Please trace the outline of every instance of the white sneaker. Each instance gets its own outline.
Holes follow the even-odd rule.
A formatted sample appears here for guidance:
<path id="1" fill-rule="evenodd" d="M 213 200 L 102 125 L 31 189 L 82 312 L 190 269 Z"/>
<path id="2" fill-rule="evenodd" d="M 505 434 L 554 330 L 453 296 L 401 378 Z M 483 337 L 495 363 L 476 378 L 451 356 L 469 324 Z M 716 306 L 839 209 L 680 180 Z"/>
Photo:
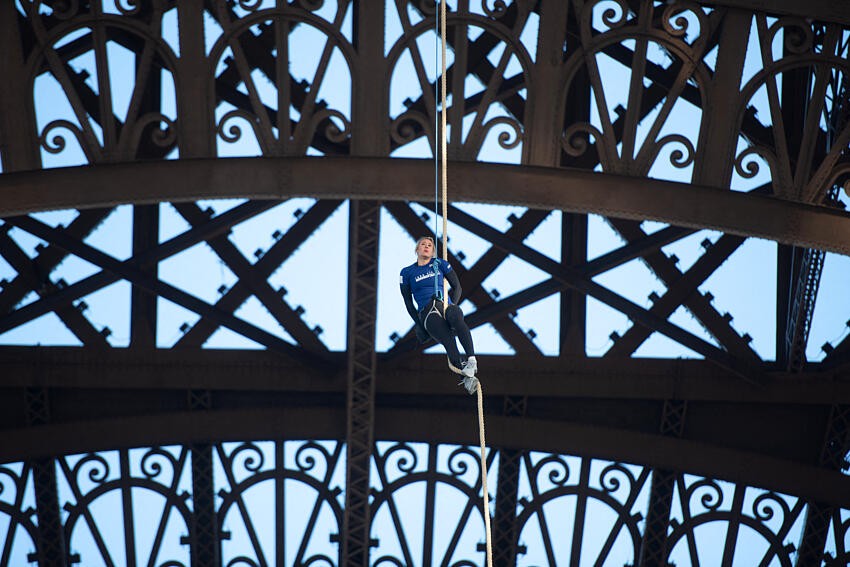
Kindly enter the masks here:
<path id="1" fill-rule="evenodd" d="M 463 363 L 462 372 L 465 377 L 473 377 L 477 372 L 477 361 L 475 356 L 470 356 L 464 364 Z"/>
<path id="2" fill-rule="evenodd" d="M 470 395 L 475 394 L 479 386 L 479 381 L 476 377 L 472 376 L 465 376 L 459 384 L 465 388 Z"/>

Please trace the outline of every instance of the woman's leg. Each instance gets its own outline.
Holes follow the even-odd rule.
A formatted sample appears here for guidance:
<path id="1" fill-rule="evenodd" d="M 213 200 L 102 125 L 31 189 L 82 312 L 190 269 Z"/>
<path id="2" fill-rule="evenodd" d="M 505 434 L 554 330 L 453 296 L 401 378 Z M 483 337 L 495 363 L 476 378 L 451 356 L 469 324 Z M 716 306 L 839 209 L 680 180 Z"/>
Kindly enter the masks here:
<path id="1" fill-rule="evenodd" d="M 475 356 L 473 341 L 470 330 L 464 319 L 462 311 L 457 305 L 451 305 L 446 308 L 445 316 L 448 323 L 457 336 L 467 356 Z"/>
<path id="2" fill-rule="evenodd" d="M 450 362 L 454 366 L 459 370 L 462 368 L 462 360 L 453 334 L 441 311 L 442 306 L 432 301 L 429 305 L 427 309 L 421 312 L 422 322 L 426 329 L 433 338 L 443 345 L 445 349 Z"/>
<path id="3" fill-rule="evenodd" d="M 462 367 L 462 373 L 469 379 L 465 379 L 464 384 L 467 389 L 470 393 L 474 393 L 477 386 L 477 381 L 473 378 L 477 372 L 477 361 L 475 356 L 473 343 L 470 330 L 464 319 L 462 311 L 457 305 L 451 305 L 446 308 L 445 315 L 448 324 L 457 336 L 460 341 L 467 356 L 467 359 Z M 473 381 L 467 385 L 467 380 Z"/>

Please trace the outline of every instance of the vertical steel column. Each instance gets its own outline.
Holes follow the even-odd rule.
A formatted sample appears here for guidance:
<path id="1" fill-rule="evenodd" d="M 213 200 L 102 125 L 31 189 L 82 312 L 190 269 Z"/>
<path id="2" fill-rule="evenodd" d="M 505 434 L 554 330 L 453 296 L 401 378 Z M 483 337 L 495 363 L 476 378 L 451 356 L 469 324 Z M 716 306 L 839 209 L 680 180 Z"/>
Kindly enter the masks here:
<path id="1" fill-rule="evenodd" d="M 795 563 L 795 567 L 820 567 L 823 560 L 830 522 L 834 514 L 834 507 L 825 503 L 816 501 L 808 501 L 804 527 Z"/>
<path id="2" fill-rule="evenodd" d="M 837 522 L 839 518 L 834 507 L 823 502 L 808 501 L 804 528 L 795 565 L 798 567 L 821 566 L 830 524 L 833 517 Z M 824 442 L 818 464 L 822 467 L 837 471 L 846 469 L 849 463 L 845 460 L 850 447 L 850 405 L 833 405 L 830 409 L 830 415 L 828 420 Z"/>
<path id="3" fill-rule="evenodd" d="M 677 473 L 671 470 L 661 469 L 653 470 L 645 529 L 637 563 L 641 567 L 666 567 L 670 565 L 666 560 L 668 552 L 667 545 L 667 533 L 674 489 Z M 671 400 L 665 400 L 662 415 L 660 433 L 664 436 L 681 437 L 683 431 L 687 406 L 687 401 Z"/>
<path id="4" fill-rule="evenodd" d="M 702 114 L 711 117 L 702 119 L 697 145 L 702 150 L 697 153 L 694 165 L 693 182 L 699 184 L 727 188 L 732 177 L 739 135 L 739 131 L 732 125 L 737 125 L 740 117 L 735 115 L 736 105 L 730 103 L 738 98 L 753 14 L 748 11 L 729 8 L 722 20 L 715 73 L 708 86 L 706 99 L 703 103 Z"/>
<path id="5" fill-rule="evenodd" d="M 793 297 L 789 297 L 789 303 L 787 311 L 785 350 L 787 354 L 784 367 L 791 372 L 800 372 L 806 362 L 806 350 L 812 318 L 825 258 L 825 252 L 820 250 L 792 248 L 799 261 L 798 275 L 793 285 L 794 292 Z"/>
<path id="6" fill-rule="evenodd" d="M 175 79 L 179 112 L 178 129 L 178 144 L 181 158 L 203 157 L 214 156 L 216 144 L 214 122 L 215 95 L 213 73 L 205 52 L 204 21 L 204 0 L 181 0 L 177 5 L 180 48 L 180 56 Z"/>
<path id="7" fill-rule="evenodd" d="M 212 445 L 208 443 L 194 443 L 190 445 L 191 456 L 192 492 L 193 512 L 188 541 L 190 548 L 190 567 L 215 567 L 221 565 L 218 525 L 215 508 L 215 494 L 214 489 Z M 188 390 L 188 404 L 190 411 L 207 411 L 212 407 L 210 390 Z"/>
<path id="8" fill-rule="evenodd" d="M 786 338 L 787 360 L 781 361 L 790 372 L 799 372 L 806 363 L 806 349 L 816 300 L 825 259 L 825 252 L 817 249 L 805 249 L 799 252 L 800 262 L 799 275 L 796 280 L 793 298 L 787 308 L 788 317 L 785 326 Z M 835 135 L 844 129 L 850 116 L 850 107 L 847 100 L 849 81 L 846 73 L 836 89 L 837 93 L 828 120 L 824 152 L 831 152 Z M 824 200 L 828 203 L 835 201 L 841 186 L 833 185 L 827 192 Z"/>
<path id="9" fill-rule="evenodd" d="M 788 245 L 777 244 L 777 251 L 776 260 L 777 264 L 776 301 L 776 332 L 775 341 L 776 363 L 786 369 L 790 360 L 790 353 L 787 338 L 789 327 L 789 320 L 791 312 L 791 300 L 793 288 L 792 277 L 795 272 L 793 268 L 796 248 Z"/>
<path id="10" fill-rule="evenodd" d="M 516 564 L 517 554 L 522 551 L 518 549 L 517 516 L 517 506 L 519 475 L 523 454 L 523 450 L 503 448 L 499 452 L 499 462 L 496 499 L 495 504 L 495 515 L 493 523 L 493 566 L 498 567 L 508 567 Z M 505 396 L 504 402 L 503 416 L 522 418 L 526 414 L 527 401 L 526 397 Z"/>
<path id="11" fill-rule="evenodd" d="M 353 31 L 354 35 L 353 39 L 357 54 L 356 66 L 352 71 L 352 125 L 351 154 L 357 156 L 385 157 L 390 153 L 389 92 L 389 80 L 387 64 L 384 54 L 385 22 L 384 6 L 377 8 L 373 2 L 366 0 L 355 0 Z"/>
<path id="12" fill-rule="evenodd" d="M 143 290 L 138 285 L 132 285 L 131 298 L 130 348 L 148 350 L 156 348 L 157 307 L 158 299 L 156 295 Z M 134 256 L 143 254 L 157 246 L 159 238 L 159 205 L 133 205 L 132 250 Z M 139 114 L 158 113 L 162 110 L 162 69 L 154 64 L 145 83 L 145 89 L 139 102 Z M 127 159 L 162 159 L 164 149 L 152 143 L 152 133 L 159 125 L 150 123 L 145 129 L 135 156 L 127 156 Z M 149 267 L 141 268 L 150 274 L 151 279 L 157 278 L 158 264 L 155 263 Z M 137 57 L 137 74 L 139 62 Z"/>
<path id="13" fill-rule="evenodd" d="M 586 326 L 587 300 L 585 295 L 573 289 L 568 289 L 561 292 L 560 309 L 560 355 L 575 358 L 584 358 L 586 354 Z M 587 261 L 588 215 L 579 214 L 562 212 L 562 223 L 561 264 L 566 268 L 581 266 Z"/>
<path id="14" fill-rule="evenodd" d="M 339 563 L 341 567 L 369 565 L 371 511 L 369 505 L 371 456 L 374 443 L 375 341 L 375 325 L 377 306 L 377 277 L 381 202 L 350 200 L 349 241 L 347 348 L 347 425 L 345 505 Z M 388 120 L 388 80 L 384 55 L 384 9 L 364 0 L 356 0 L 354 6 L 353 39 L 357 54 L 356 66 L 352 71 L 352 128 L 351 151 L 354 156 L 387 155 L 389 149 Z M 351 179 L 354 186 L 362 182 L 358 179 Z"/>
<path id="15" fill-rule="evenodd" d="M 560 137 L 562 131 L 558 119 L 570 105 L 564 105 L 562 89 L 550 88 L 550 85 L 561 85 L 563 81 L 563 70 L 564 46 L 567 39 L 567 18 L 571 3 L 560 0 L 541 0 L 537 54 L 534 65 L 530 71 L 532 88 L 528 89 L 526 106 L 524 152 L 523 161 L 527 164 L 551 167 L 558 165 L 561 151 Z"/>
<path id="16" fill-rule="evenodd" d="M 794 361 L 788 339 L 789 334 L 792 338 L 797 334 L 795 300 L 799 293 L 799 287 L 805 284 L 804 261 L 805 249 L 790 246 L 778 245 L 777 268 L 777 321 L 776 354 L 777 361 L 789 369 L 793 366 L 801 367 L 805 361 L 805 345 L 797 354 L 798 359 Z M 808 67 L 787 69 L 782 75 L 780 98 L 782 119 L 786 133 L 802 132 L 805 127 L 811 81 L 811 71 Z M 788 155 L 793 167 L 800 166 L 796 163 L 800 153 L 802 139 L 800 135 L 788 135 L 786 138 Z M 777 184 L 775 179 L 773 192 L 782 198 L 793 198 L 792 187 L 782 186 L 792 181 Z M 797 172 L 791 172 L 792 179 Z"/>
<path id="17" fill-rule="evenodd" d="M 134 349 L 156 349 L 157 313 L 157 296 L 141 289 L 133 284 L 131 291 L 131 308 L 130 347 Z M 135 205 L 133 209 L 133 233 L 132 252 L 134 256 L 140 255 L 157 246 L 159 229 L 159 205 Z M 157 278 L 158 265 L 156 263 L 145 269 L 152 279 Z"/>
<path id="18" fill-rule="evenodd" d="M 377 301 L 378 240 L 380 213 L 380 204 L 376 201 L 352 201 L 350 207 L 349 296 L 347 340 L 348 361 L 347 426 L 346 496 L 340 565 L 351 567 L 369 565 L 370 531 L 371 516 L 369 506 L 370 470 L 374 431 L 375 353 L 375 325 Z"/>
<path id="19" fill-rule="evenodd" d="M 63 567 L 67 565 L 64 531 L 61 522 L 55 463 L 53 459 L 45 457 L 33 460 L 30 464 L 33 472 L 33 476 L 38 524 L 35 559 L 40 567 Z M 48 390 L 42 387 L 26 388 L 27 423 L 30 427 L 47 424 L 50 418 Z"/>
<path id="20" fill-rule="evenodd" d="M 19 22 L 30 23 L 19 18 L 14 2 L 0 2 L 0 78 L 0 151 L 4 172 L 38 169 L 40 165 L 39 145 L 32 100 L 33 87 L 25 67 L 26 54 L 23 53 L 23 46 Z"/>
<path id="21" fill-rule="evenodd" d="M 564 85 L 563 64 L 565 42 L 570 42 L 579 36 L 577 13 L 570 14 L 570 3 L 557 0 L 543 0 L 540 11 L 540 27 L 537 57 L 532 70 L 534 89 L 529 89 L 527 141 L 527 164 L 555 167 L 572 164 L 563 162 L 560 139 L 564 129 L 575 122 L 590 121 L 590 89 L 586 73 L 581 70 L 574 76 L 567 92 L 559 88 L 539 88 L 543 85 Z M 560 293 L 560 354 L 564 355 L 585 357 L 585 341 L 586 296 L 572 289 L 566 289 Z M 581 265 L 586 261 L 587 239 L 587 215 L 562 212 L 561 264 L 565 266 Z"/>

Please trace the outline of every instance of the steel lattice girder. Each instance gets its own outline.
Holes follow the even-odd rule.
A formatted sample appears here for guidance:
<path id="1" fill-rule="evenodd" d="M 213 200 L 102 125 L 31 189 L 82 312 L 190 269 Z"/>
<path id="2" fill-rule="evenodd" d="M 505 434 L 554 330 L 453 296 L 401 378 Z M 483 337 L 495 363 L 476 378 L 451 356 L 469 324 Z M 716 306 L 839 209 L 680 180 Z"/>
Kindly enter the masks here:
<path id="1" fill-rule="evenodd" d="M 848 508 L 847 476 L 786 457 L 771 456 L 751 449 L 728 448 L 713 444 L 722 440 L 668 440 L 652 434 L 603 425 L 576 423 L 577 407 L 566 403 L 560 408 L 550 400 L 548 412 L 574 415 L 572 421 L 536 418 L 512 419 L 490 414 L 487 418 L 488 433 L 504 447 L 559 453 L 577 454 L 640 464 L 742 483 L 825 502 Z M 94 451 L 120 446 L 168 445 L 214 438 L 226 441 L 249 439 L 343 439 L 346 414 L 338 395 L 325 397 L 332 405 L 316 405 L 317 396 L 288 395 L 290 401 L 297 400 L 301 407 L 286 407 L 282 396 L 265 393 L 254 395 L 241 394 L 243 409 L 223 409 L 198 415 L 182 412 L 106 418 L 99 420 L 55 424 L 38 428 L 5 430 L 2 460 L 23 458 L 30 452 L 58 454 Z M 436 397 L 420 393 L 406 396 L 383 397 L 379 391 L 375 417 L 375 439 L 474 444 L 468 406 L 458 410 L 434 409 L 434 406 L 462 405 L 469 400 L 450 394 Z M 796 413 L 786 407 L 775 411 L 787 425 L 814 427 L 823 412 L 815 406 Z M 816 442 L 822 432 L 794 435 L 802 440 L 791 442 L 786 429 L 781 440 L 764 435 L 757 441 L 774 446 L 784 442 L 784 450 L 802 452 Z M 740 432 L 753 423 L 747 419 L 777 419 L 755 405 L 737 404 L 738 410 L 728 423 Z M 586 411 L 604 411 L 614 420 L 612 407 L 625 404 L 586 404 Z M 729 404 L 703 404 L 704 412 L 731 414 Z M 156 400 L 159 405 L 170 403 L 174 395 L 159 396 L 154 392 L 146 392 L 143 398 Z M 251 402 L 256 397 L 277 400 L 275 407 L 256 408 Z M 628 411 L 619 415 L 622 420 L 635 422 L 633 403 Z M 105 399 L 101 392 L 89 391 L 85 396 L 98 401 Z M 76 404 L 84 396 L 69 395 Z M 419 408 L 425 402 L 432 407 Z M 113 409 L 125 409 L 119 403 Z M 746 412 L 748 418 L 737 419 Z"/>
<path id="2" fill-rule="evenodd" d="M 351 197 L 362 203 L 372 199 L 408 201 L 429 198 L 431 189 L 419 184 L 429 177 L 430 163 L 369 157 L 308 159 L 279 156 L 304 153 L 310 147 L 326 153 L 359 156 L 386 156 L 389 151 L 426 135 L 426 128 L 421 126 L 409 140 L 399 140 L 401 128 L 390 131 L 386 105 L 394 55 L 384 58 L 382 11 L 366 11 L 366 2 L 356 3 L 355 30 L 350 44 L 341 39 L 353 78 L 351 123 L 340 113 L 345 132 L 340 137 L 333 133 L 323 100 L 315 99 L 321 85 L 301 82 L 283 69 L 288 54 L 279 50 L 276 57 L 269 46 L 291 30 L 287 25 L 262 29 L 229 39 L 237 47 L 233 61 L 224 61 L 224 71 L 214 77 L 209 71 L 216 68 L 216 58 L 203 50 L 205 16 L 226 20 L 235 17 L 232 9 L 190 0 L 178 4 L 180 53 L 173 61 L 161 55 L 170 50 L 161 43 L 152 59 L 141 56 L 154 43 L 144 15 L 150 7 L 126 18 L 142 33 L 103 26 L 89 38 L 79 38 L 61 46 L 28 27 L 28 18 L 17 15 L 11 3 L 0 10 L 0 35 L 5 57 L 0 60 L 0 72 L 7 78 L 0 91 L 0 147 L 6 170 L 19 171 L 40 167 L 39 146 L 50 149 L 50 127 L 36 131 L 32 109 L 21 102 L 30 97 L 29 80 L 36 75 L 58 74 L 63 87 L 79 96 L 75 109 L 103 131 L 104 145 L 101 149 L 92 134 L 87 141 L 90 161 L 99 164 L 83 170 L 18 173 L 0 177 L 6 209 L 0 208 L 0 214 L 17 214 L 53 208 L 83 208 L 131 202 L 141 204 L 169 200 L 176 202 L 219 196 L 250 196 L 274 199 L 297 195 L 340 198 Z M 599 213 L 612 218 L 640 220 L 651 219 L 673 223 L 671 230 L 714 228 L 731 234 L 723 243 L 733 249 L 738 237 L 759 236 L 779 242 L 848 254 L 848 215 L 820 207 L 725 191 L 736 159 L 744 157 L 735 150 L 739 135 L 756 144 L 772 146 L 776 136 L 785 136 L 773 123 L 766 127 L 756 118 L 746 90 L 739 87 L 753 11 L 769 9 L 771 15 L 794 15 L 841 23 L 850 22 L 848 7 L 825 0 L 814 0 L 804 5 L 793 0 L 778 0 L 767 6 L 760 0 L 711 0 L 702 4 L 719 7 L 700 24 L 700 35 L 707 31 L 705 41 L 688 46 L 681 42 L 673 47 L 673 63 L 665 67 L 647 59 L 646 50 L 628 49 L 622 39 L 632 40 L 629 26 L 645 16 L 646 6 L 655 9 L 655 3 L 630 1 L 619 4 L 630 20 L 620 31 L 616 25 L 598 35 L 588 33 L 578 41 L 581 32 L 575 7 L 588 3 L 547 0 L 520 8 L 520 2 L 511 3 L 499 25 L 513 30 L 498 36 L 489 32 L 472 41 L 464 41 L 459 32 L 449 39 L 461 72 L 450 69 L 453 102 L 450 111 L 457 132 L 463 118 L 485 111 L 487 101 L 504 106 L 523 129 L 528 150 L 522 158 L 525 163 L 544 167 L 471 164 L 477 157 L 473 143 L 469 149 L 455 136 L 450 153 L 468 161 L 451 163 L 453 200 L 521 204 L 547 211 L 555 209 Z M 846 488 L 839 475 L 817 468 L 816 449 L 821 448 L 825 408 L 836 400 L 847 403 L 846 372 L 818 376 L 803 372 L 793 384 L 789 375 L 766 372 L 759 389 L 730 379 L 728 372 L 716 369 L 706 370 L 704 364 L 628 361 L 595 368 L 596 361 L 540 360 L 530 348 L 515 360 L 526 369 L 534 369 L 537 380 L 527 385 L 524 376 L 496 363 L 493 406 L 501 392 L 529 399 L 527 415 L 521 420 L 508 416 L 494 417 L 492 426 L 509 446 L 567 450 L 646 462 L 666 470 L 677 467 L 794 492 L 819 501 Z M 41 451 L 53 447 L 52 455 L 76 446 L 81 450 L 107 445 L 126 447 L 128 443 L 147 444 L 150 440 L 175 438 L 168 426 L 186 426 L 188 440 L 203 443 L 210 441 L 205 435 L 238 438 L 276 434 L 299 432 L 297 425 L 288 421 L 299 417 L 312 420 L 304 436 L 327 435 L 342 439 L 341 418 L 335 407 L 343 398 L 344 388 L 338 379 L 343 363 L 335 355 L 322 352 L 323 370 L 302 366 L 284 369 L 296 382 L 285 381 L 294 400 L 313 400 L 314 412 L 289 408 L 287 416 L 274 406 L 254 401 L 257 411 L 251 415 L 227 407 L 211 412 L 151 414 L 151 419 L 133 415 L 127 398 L 108 411 L 126 411 L 128 418 L 112 416 L 97 420 L 96 402 L 106 390 L 108 399 L 123 387 L 138 388 L 135 392 L 148 397 L 151 409 L 170 402 L 175 389 L 158 390 L 151 375 L 150 359 L 138 364 L 141 369 L 136 378 L 124 379 L 124 374 L 133 373 L 133 361 L 120 361 L 122 380 L 118 389 L 109 369 L 96 376 L 82 376 L 83 370 L 65 372 L 61 363 L 42 365 L 38 369 L 58 379 L 51 387 L 60 411 L 57 423 L 40 430 L 35 428 L 15 430 L 9 437 L 10 451 L 28 454 L 27 442 L 43 443 Z M 279 128 L 281 136 L 270 144 L 271 127 L 261 149 L 268 157 L 261 160 L 241 160 L 225 164 L 201 161 L 189 163 L 106 166 L 102 163 L 119 159 L 161 159 L 169 150 L 169 144 L 159 146 L 150 140 L 115 148 L 116 133 L 132 131 L 142 122 L 139 116 L 116 117 L 106 96 L 102 98 L 69 63 L 75 56 L 92 49 L 102 61 L 106 59 L 106 41 L 114 42 L 139 56 L 142 74 L 154 71 L 144 94 L 144 112 L 158 110 L 152 102 L 162 88 L 162 72 L 167 69 L 175 79 L 180 118 L 165 129 L 179 132 L 180 158 L 207 158 L 216 154 L 217 135 L 225 139 L 225 120 L 212 119 L 216 106 L 225 101 L 242 110 L 253 110 L 259 123 Z M 370 366 L 370 380 L 378 383 L 377 409 L 367 408 L 364 420 L 370 427 L 374 420 L 378 436 L 390 431 L 396 436 L 457 442 L 456 430 L 462 422 L 459 397 L 437 382 L 443 374 L 428 362 L 413 365 L 410 359 L 399 358 Z M 713 119 L 702 125 L 695 153 L 694 186 L 644 179 L 656 157 L 646 150 L 656 141 L 654 137 L 634 156 L 636 127 L 665 97 L 688 102 Z M 624 65 L 640 68 L 651 84 L 644 87 L 638 74 L 626 109 L 614 110 L 618 115 L 600 141 L 596 134 L 592 151 L 569 157 L 571 138 L 559 136 L 559 131 L 574 124 L 588 126 L 590 118 L 589 91 L 603 86 L 598 77 L 591 77 L 593 66 L 577 71 L 573 85 L 583 101 L 562 125 L 565 95 L 570 107 L 576 93 L 564 93 L 559 90 L 571 72 L 600 53 Z M 286 305 L 275 303 L 264 282 L 263 266 L 250 270 L 222 238 L 217 241 L 217 252 L 230 266 L 241 265 L 241 291 L 230 296 L 233 304 L 252 292 L 278 308 L 277 317 L 300 330 L 302 350 L 291 349 L 253 328 L 234 321 L 227 301 L 212 306 L 196 304 L 195 298 L 183 296 L 183 304 L 193 304 L 207 316 L 202 325 L 208 330 L 222 323 L 236 326 L 268 347 L 276 347 L 296 360 L 309 361 L 310 346 L 323 350 L 300 319 L 286 312 Z M 518 36 L 525 7 L 541 16 L 538 56 L 528 76 L 517 74 L 498 83 L 500 70 L 487 59 L 491 50 L 507 37 Z M 815 203 L 824 179 L 807 179 L 807 168 L 821 159 L 821 132 L 817 124 L 792 140 L 792 145 L 818 147 L 813 160 L 799 159 L 799 170 L 794 156 L 781 156 L 781 166 L 793 169 L 805 186 L 794 186 L 778 174 L 772 191 L 785 197 Z M 836 26 L 825 26 L 824 52 L 813 62 L 793 53 L 786 59 L 765 64 L 765 75 L 782 73 L 789 64 L 798 81 L 809 72 L 798 69 L 811 64 L 817 79 L 813 92 L 823 93 L 825 77 L 843 68 L 844 62 L 833 56 L 837 35 L 844 32 Z M 114 264 L 82 245 L 82 229 L 40 233 L 50 239 L 49 254 L 64 246 L 102 265 L 101 284 L 111 277 L 108 268 L 143 289 L 149 275 L 141 266 Z M 71 308 L 71 298 L 49 286 L 49 280 L 36 273 L 21 278 L 25 292 L 48 283 L 47 296 L 63 321 L 87 347 L 105 348 L 106 342 L 85 318 Z M 279 385 L 270 385 L 271 377 L 256 367 L 248 365 L 258 375 L 238 384 L 205 366 L 211 358 L 203 358 L 193 371 L 190 367 L 191 380 L 180 378 L 181 387 L 214 388 L 209 382 L 229 384 L 227 391 L 242 391 L 252 382 L 260 399 L 268 390 L 280 393 Z M 665 311 L 684 303 L 684 297 L 704 273 L 691 273 L 677 285 L 670 282 L 680 274 L 670 270 L 666 260 L 653 261 L 653 268 L 669 286 L 669 295 L 656 311 L 662 315 L 657 322 L 636 309 L 624 309 L 630 317 L 656 328 L 665 323 Z M 658 438 L 655 433 L 656 407 L 669 398 L 690 399 L 689 433 L 683 440 Z M 280 94 L 296 108 L 301 124 L 287 113 L 285 101 L 279 110 L 255 101 L 236 88 L 251 68 L 257 69 L 280 87 Z M 519 303 L 538 293 L 551 294 L 577 281 L 565 266 L 548 266 L 552 279 L 537 288 L 523 291 Z M 771 111 L 796 117 L 787 123 L 801 124 L 800 112 L 806 105 L 806 97 L 800 92 L 770 103 Z M 509 313 L 510 305 L 492 302 L 479 290 L 481 321 Z M 494 247 L 492 256 L 530 253 L 518 241 L 498 235 L 503 248 Z M 15 267 L 22 276 L 28 269 L 27 260 L 4 239 L 4 256 L 18 258 Z M 736 333 L 719 342 L 746 360 L 747 350 Z M 463 73 L 487 85 L 485 92 L 466 97 Z M 619 222 L 620 231 L 638 248 L 646 245 L 645 238 L 626 223 Z M 737 360 L 728 361 L 722 352 L 703 349 L 707 357 L 743 374 Z M 711 64 L 713 76 L 699 75 L 698 65 L 708 65 L 706 54 L 719 47 L 716 68 Z M 417 377 L 409 384 L 387 390 L 379 383 L 400 375 Z M 27 61 L 36 59 L 20 52 L 37 45 L 48 59 L 29 69 Z M 432 105 L 424 87 L 422 96 L 406 108 L 425 114 Z M 85 352 L 79 362 L 91 373 L 103 353 Z M 435 414 L 446 419 L 436 431 L 428 430 L 434 406 L 446 407 Z M 763 14 L 754 14 L 762 42 L 769 24 Z M 603 155 L 604 146 L 615 147 L 621 142 L 627 149 L 622 156 Z M 655 28 L 648 41 L 667 42 L 675 33 L 666 34 Z M 175 298 L 173 291 L 156 282 L 148 290 Z M 200 327 L 186 342 L 202 343 L 205 329 Z M 483 139 L 481 123 L 472 129 L 471 140 Z M 555 169 L 556 165 L 579 165 L 589 171 Z M 100 380 L 100 387 L 77 388 L 72 385 Z M 190 205 L 181 206 L 183 212 L 203 222 Z M 516 345 L 521 339 L 507 322 L 501 330 L 514 335 Z M 16 219 L 17 224 L 39 230 L 30 219 Z M 74 9 L 64 15 L 73 19 L 89 16 Z M 610 420 L 601 422 L 593 418 L 593 411 L 607 414 Z M 270 418 L 264 431 L 251 419 Z M 66 426 L 81 436 L 74 440 L 61 431 Z M 719 248 L 706 261 L 723 262 Z M 601 162 L 605 175 L 587 173 Z M 355 354 L 374 358 L 374 351 L 366 348 Z M 228 428 L 221 424 L 204 429 L 214 419 L 223 419 Z M 15 373 L 9 380 L 20 381 L 28 370 Z M 14 407 L 4 417 L 14 427 Z M 545 434 L 553 434 L 560 439 L 547 445 Z M 729 424 L 716 419 L 715 413 L 729 416 Z M 483 280 L 489 272 L 483 269 L 473 275 Z M 591 270 L 591 262 L 580 268 L 586 277 Z M 9 400 L 21 389 L 11 384 Z M 799 432 L 782 428 L 793 424 L 801 425 Z M 45 377 L 41 375 L 30 384 L 41 386 Z M 647 38 L 640 33 L 637 42 L 645 46 Z M 816 554 L 819 536 L 810 540 Z M 729 535 L 726 547 L 734 546 L 734 535 Z M 293 18 L 303 23 L 306 10 Z M 405 121 L 390 116 L 394 127 Z M 133 315 L 145 315 L 143 304 Z M 393 410 L 396 406 L 409 407 L 410 411 Z M 74 414 L 68 408 L 74 404 L 80 413 Z M 90 393 L 92 401 L 78 403 Z M 14 360 L 3 368 L 16 369 Z M 105 435 L 101 428 L 116 426 Z M 318 74 L 328 69 L 325 60 Z M 658 526 L 658 533 L 665 533 L 664 526 Z M 285 9 L 300 10 L 295 4 Z M 618 177 L 625 172 L 635 177 Z M 154 300 L 148 299 L 148 313 Z M 776 431 L 764 430 L 776 424 Z M 730 330 L 716 324 L 714 329 Z M 98 72 L 99 82 L 106 74 Z M 691 338 L 681 334 L 684 343 Z M 174 359 L 168 367 L 173 373 Z M 162 3 L 153 10 L 165 9 Z M 625 341 L 622 350 L 632 345 Z M 527 96 L 519 95 L 527 87 Z"/>
<path id="3" fill-rule="evenodd" d="M 702 361 L 575 362 L 567 370 L 560 360 L 528 361 L 520 371 L 510 357 L 488 357 L 488 433 L 500 446 L 591 455 L 749 483 L 846 507 L 847 476 L 819 466 L 820 452 L 833 400 L 850 398 L 850 382 L 840 376 L 774 373 L 763 386 L 743 386 L 737 379 Z M 116 351 L 98 354 L 72 349 L 2 348 L 4 373 L 2 384 L 3 443 L 0 461 L 124 446 L 262 438 L 342 438 L 345 434 L 345 372 L 341 359 L 338 373 L 323 376 L 298 365 L 287 364 L 273 353 L 237 352 L 162 352 L 157 354 Z M 473 406 L 446 375 L 441 356 L 405 362 L 378 363 L 376 370 L 375 438 L 464 443 L 475 443 L 475 430 L 467 426 Z M 27 428 L 23 416 L 16 418 L 24 388 L 34 383 L 50 388 L 53 420 L 49 425 Z M 665 399 L 688 400 L 688 426 L 680 440 L 656 433 Z M 200 388 L 224 394 L 240 391 L 236 407 L 225 401 L 212 412 L 183 412 L 186 389 Z M 524 416 L 499 416 L 502 397 L 528 397 Z M 132 400 L 119 394 L 133 391 Z"/>
<path id="4" fill-rule="evenodd" d="M 837 22 L 850 23 L 850 6 L 844 3 L 840 3 L 829 0 L 818 0 L 802 2 L 798 0 L 701 0 L 702 4 L 730 7 L 749 11 L 768 10 L 777 14 L 799 16 Z"/>

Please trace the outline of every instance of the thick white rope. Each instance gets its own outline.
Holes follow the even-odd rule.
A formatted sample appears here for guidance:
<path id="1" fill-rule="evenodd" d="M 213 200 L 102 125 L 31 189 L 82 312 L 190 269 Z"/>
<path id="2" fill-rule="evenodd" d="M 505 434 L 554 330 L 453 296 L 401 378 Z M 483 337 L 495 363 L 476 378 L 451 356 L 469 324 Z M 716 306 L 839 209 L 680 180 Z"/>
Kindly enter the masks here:
<path id="1" fill-rule="evenodd" d="M 483 393 L 480 381 L 477 386 L 477 397 L 478 413 L 480 448 L 480 454 L 482 478 L 483 501 L 485 526 L 487 567 L 492 567 L 492 547 L 491 524 L 488 487 L 487 481 L 486 449 L 484 415 L 483 408 Z"/>
<path id="2" fill-rule="evenodd" d="M 441 96 L 440 129 L 440 148 L 442 203 L 442 254 L 444 262 L 448 262 L 447 234 L 448 228 L 447 219 L 448 215 L 447 202 L 447 187 L 448 183 L 447 174 L 447 87 L 446 83 L 447 65 L 446 18 L 446 0 L 440 0 L 440 27 L 441 49 L 441 82 L 440 86 Z M 445 299 L 443 303 L 444 315 L 448 296 L 448 282 L 444 280 L 443 296 Z"/>
<path id="3" fill-rule="evenodd" d="M 447 65 L 446 24 L 446 0 L 440 0 L 440 15 L 441 61 L 441 76 L 440 149 L 442 204 L 442 252 L 444 261 L 448 262 L 447 234 L 448 228 L 447 219 L 448 215 L 447 166 L 447 89 L 446 85 Z M 491 524 L 487 475 L 485 428 L 483 406 L 483 391 L 479 381 L 476 389 L 477 397 L 480 451 L 481 474 L 483 497 L 483 512 L 485 523 L 486 553 L 487 567 L 492 567 L 492 547 Z M 448 283 L 444 280 L 444 313 L 448 300 Z"/>

